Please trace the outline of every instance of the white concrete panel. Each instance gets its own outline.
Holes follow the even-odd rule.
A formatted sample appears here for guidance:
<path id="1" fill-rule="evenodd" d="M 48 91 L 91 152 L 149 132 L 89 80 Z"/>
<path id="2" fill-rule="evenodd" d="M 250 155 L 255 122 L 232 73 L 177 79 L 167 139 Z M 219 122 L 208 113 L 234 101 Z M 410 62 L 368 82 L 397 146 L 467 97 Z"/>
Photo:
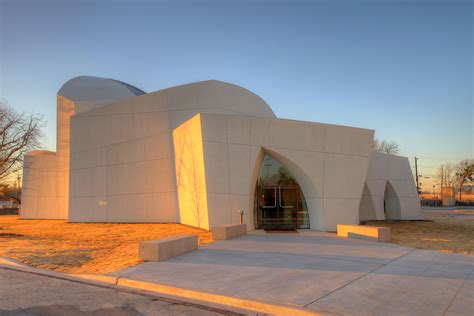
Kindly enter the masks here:
<path id="1" fill-rule="evenodd" d="M 111 195 L 124 194 L 128 193 L 130 189 L 130 164 L 119 164 L 115 165 L 106 166 L 107 188 L 107 196 Z"/>
<path id="2" fill-rule="evenodd" d="M 373 139 L 374 131 L 364 129 L 332 125 L 325 125 L 324 131 L 325 139 L 325 152 L 343 154 L 367 156 L 371 151 Z"/>
<path id="3" fill-rule="evenodd" d="M 146 192 L 150 193 L 153 192 L 165 192 L 176 191 L 176 178 L 174 164 L 171 159 L 161 159 L 159 160 L 152 160 L 146 162 Z"/>
<path id="4" fill-rule="evenodd" d="M 206 189 L 208 193 L 229 193 L 229 173 L 228 150 L 226 143 L 210 142 L 203 142 L 204 161 L 205 169 Z"/>
<path id="5" fill-rule="evenodd" d="M 279 119 L 275 119 L 270 122 L 263 144 L 264 146 L 291 149 L 296 149 L 310 151 L 323 151 L 324 137 L 324 129 L 323 125 L 312 123 L 297 121 Z"/>
<path id="6" fill-rule="evenodd" d="M 202 114 L 200 115 L 201 121 L 202 137 L 203 141 L 227 142 L 227 134 L 226 121 L 226 117 L 222 115 Z"/>
<path id="7" fill-rule="evenodd" d="M 26 219 L 34 218 L 38 218 L 37 205 L 37 198 L 38 200 L 37 191 L 35 190 L 29 189 L 25 187 L 22 190 L 22 202 L 20 208 L 20 217 Z"/>
<path id="8" fill-rule="evenodd" d="M 147 217 L 146 206 L 146 194 L 127 194 L 125 195 L 116 195 L 108 197 L 107 214 L 107 221 L 114 222 L 146 222 Z"/>
<path id="9" fill-rule="evenodd" d="M 408 161 L 409 160 L 405 157 L 396 156 L 392 155 L 389 155 L 389 178 L 393 180 L 398 179 L 396 180 L 409 179 L 413 179 L 413 177 Z"/>
<path id="10" fill-rule="evenodd" d="M 172 144 L 171 146 L 172 140 L 171 136 L 168 132 L 164 134 L 155 135 L 145 138 L 145 160 L 152 160 L 157 159 L 170 158 L 171 157 L 172 149 Z"/>
<path id="11" fill-rule="evenodd" d="M 307 203 L 309 219 L 310 223 L 310 228 L 316 230 L 324 230 L 324 210 L 323 199 L 321 198 L 305 197 L 306 203 Z"/>
<path id="12" fill-rule="evenodd" d="M 210 226 L 212 228 L 220 225 L 231 224 L 232 220 L 230 206 L 231 208 L 230 201 L 230 194 L 216 194 L 208 193 L 207 198 L 208 210 Z"/>
<path id="13" fill-rule="evenodd" d="M 167 112 L 148 112 L 143 115 L 144 127 L 144 135 L 147 136 L 161 134 L 169 132 L 170 127 L 169 126 L 169 118 Z"/>
<path id="14" fill-rule="evenodd" d="M 90 189 L 89 194 L 89 196 L 105 196 L 107 192 L 106 187 L 106 168 L 105 166 L 101 166 L 99 167 L 94 167 L 87 170 L 88 172 L 88 178 L 89 182 L 88 185 Z"/>
<path id="15" fill-rule="evenodd" d="M 233 111 L 228 109 L 218 108 L 199 108 L 198 111 L 202 114 L 208 114 L 227 115 L 235 115 L 237 114 Z"/>
<path id="16" fill-rule="evenodd" d="M 69 201 L 69 205 L 70 213 L 69 211 L 68 222 L 94 221 L 96 214 L 92 210 L 92 197 L 75 196 L 71 195 Z"/>
<path id="17" fill-rule="evenodd" d="M 71 197 L 70 202 L 70 207 L 69 222 L 107 222 L 107 202 L 105 196 L 96 196 L 92 197 Z"/>
<path id="18" fill-rule="evenodd" d="M 419 220 L 423 219 L 419 198 L 417 197 L 404 197 L 400 199 L 401 213 L 401 215 L 402 219 L 409 220 Z"/>
<path id="19" fill-rule="evenodd" d="M 88 167 L 92 167 L 105 166 L 106 164 L 106 147 L 102 147 L 98 148 L 86 151 L 85 154 L 86 166 Z M 82 156 L 81 159 L 85 159 Z M 72 156 L 71 154 L 71 160 L 72 158 L 73 154 Z M 72 161 L 71 164 L 72 166 Z"/>
<path id="20" fill-rule="evenodd" d="M 70 153 L 70 169 L 72 170 L 85 168 L 87 165 L 87 151 L 84 151 L 80 152 Z"/>
<path id="21" fill-rule="evenodd" d="M 71 119 L 71 141 L 70 148 L 71 152 L 75 152 L 80 151 L 87 150 L 103 146 L 105 146 L 106 138 L 106 120 L 105 116 L 82 116 L 74 117 L 74 115 Z"/>
<path id="22" fill-rule="evenodd" d="M 272 119 L 266 118 L 262 118 L 252 117 L 250 118 L 251 126 L 251 145 L 259 145 L 259 146 L 263 143 L 265 135 L 267 131 L 269 124 Z"/>
<path id="23" fill-rule="evenodd" d="M 107 220 L 107 200 L 106 196 L 95 196 L 91 197 L 91 208 L 94 213 L 94 216 L 91 216 L 95 221 L 100 222 L 106 222 Z"/>
<path id="24" fill-rule="evenodd" d="M 141 104 L 143 108 L 144 112 L 167 111 L 168 109 L 168 104 L 167 97 L 166 93 L 162 91 L 158 91 L 158 92 L 149 93 L 144 95 L 139 96 L 135 98 L 134 97 L 135 102 Z"/>
<path id="25" fill-rule="evenodd" d="M 145 142 L 143 138 L 140 139 L 112 144 L 107 146 L 106 151 L 106 159 L 107 165 L 119 164 L 135 162 L 144 161 L 145 157 Z"/>
<path id="26" fill-rule="evenodd" d="M 252 199 L 253 201 L 253 196 L 251 197 L 248 195 L 230 195 L 230 200 L 231 224 L 240 224 L 240 215 L 239 210 L 244 212 L 243 220 L 244 218 L 244 223 L 247 223 L 248 228 L 251 229 L 254 227 L 254 220 L 251 216 L 252 213 L 249 210 L 249 200 Z"/>
<path id="27" fill-rule="evenodd" d="M 170 110 L 196 109 L 197 109 L 197 96 L 199 85 L 195 84 L 189 84 L 185 85 L 168 89 L 165 92 L 167 96 L 167 101 L 169 109 Z"/>
<path id="28" fill-rule="evenodd" d="M 140 110 L 140 105 L 135 103 L 134 98 L 130 99 L 121 100 L 114 103 L 110 105 L 104 106 L 105 114 L 107 115 L 124 114 L 128 114 L 133 113 L 142 112 L 142 110 Z"/>
<path id="29" fill-rule="evenodd" d="M 228 168 L 230 177 L 230 193 L 237 194 L 248 194 L 249 190 L 250 180 L 250 168 L 249 164 L 250 154 L 250 149 L 248 145 L 228 144 L 228 150 L 229 164 Z"/>
<path id="30" fill-rule="evenodd" d="M 395 190 L 399 198 L 408 197 L 417 197 L 416 187 L 412 181 L 410 180 L 395 180 L 391 179 L 390 182 Z"/>
<path id="31" fill-rule="evenodd" d="M 368 159 L 366 157 L 332 154 L 324 154 L 324 196 L 334 198 L 355 198 L 360 199 L 363 189 L 363 185 L 367 171 Z"/>
<path id="32" fill-rule="evenodd" d="M 227 116 L 226 120 L 227 120 L 227 143 L 244 144 L 250 144 L 250 133 L 251 129 L 250 124 L 250 118 L 243 116 Z"/>
<path id="33" fill-rule="evenodd" d="M 323 157 L 324 157 L 323 153 L 295 150 L 272 148 L 268 148 L 267 152 L 284 165 L 285 165 L 296 178 L 302 190 L 305 197 L 322 197 L 323 195 L 324 164 Z M 284 156 L 279 158 L 278 154 Z M 283 157 L 289 160 L 282 159 Z"/>
<path id="34" fill-rule="evenodd" d="M 190 109 L 188 110 L 173 110 L 168 112 L 169 124 L 170 129 L 174 129 L 194 116 L 198 113 L 197 109 Z"/>
<path id="35" fill-rule="evenodd" d="M 376 196 L 383 197 L 385 193 L 386 180 L 366 180 L 366 183 L 368 187 L 369 191 L 369 192 L 372 196 Z"/>
<path id="36" fill-rule="evenodd" d="M 130 194 L 134 194 L 145 193 L 146 189 L 146 169 L 145 171 L 146 164 L 143 160 L 142 162 L 131 163 L 130 166 L 129 176 L 130 176 L 128 184 L 129 186 L 126 193 Z"/>
<path id="37" fill-rule="evenodd" d="M 150 193 L 146 195 L 147 201 L 147 220 L 150 222 L 173 223 L 179 222 L 179 211 L 177 197 L 176 192 L 162 192 L 160 193 Z"/>
<path id="38" fill-rule="evenodd" d="M 369 153 L 369 167 L 367 175 L 367 179 L 388 179 L 389 165 L 388 155 L 374 152 Z"/>
<path id="39" fill-rule="evenodd" d="M 81 176 L 83 172 L 83 169 L 80 169 L 76 170 L 71 170 L 70 173 L 70 185 L 69 187 L 70 191 L 69 195 L 72 197 L 78 197 L 83 196 L 83 191 L 81 181 L 82 181 Z"/>
<path id="40" fill-rule="evenodd" d="M 138 113 L 131 113 L 133 114 L 128 114 L 112 115 L 106 116 L 106 134 L 107 144 L 111 144 L 128 141 L 144 137 L 144 121 L 143 116 L 146 114 Z"/>
<path id="41" fill-rule="evenodd" d="M 359 210 L 360 198 L 356 199 L 332 199 L 324 198 L 324 229 L 327 231 L 336 231 L 337 224 L 357 224 L 359 221 Z"/>
<path id="42" fill-rule="evenodd" d="M 375 208 L 376 218 L 374 219 L 379 220 L 384 220 L 386 219 L 385 215 L 384 206 L 384 200 L 385 200 L 383 196 L 379 197 L 380 196 L 373 196 L 372 198 Z"/>

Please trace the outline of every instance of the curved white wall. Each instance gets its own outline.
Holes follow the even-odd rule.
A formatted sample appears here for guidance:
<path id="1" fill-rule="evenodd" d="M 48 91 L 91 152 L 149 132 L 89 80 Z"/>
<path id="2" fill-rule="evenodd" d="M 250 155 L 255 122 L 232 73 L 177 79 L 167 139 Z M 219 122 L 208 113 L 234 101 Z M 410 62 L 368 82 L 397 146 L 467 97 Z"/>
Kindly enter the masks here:
<path id="1" fill-rule="evenodd" d="M 369 167 L 360 206 L 360 220 L 374 220 L 397 219 L 407 220 L 423 218 L 420 204 L 412 172 L 411 171 L 408 159 L 404 157 L 375 152 L 371 152 L 369 156 Z M 388 216 L 386 215 L 388 209 Z"/>
<path id="2" fill-rule="evenodd" d="M 249 91 L 234 85 L 217 81 L 205 81 L 171 88 L 123 100 L 75 115 L 71 118 L 71 170 L 69 208 L 69 221 L 159 222 L 179 222 L 179 213 L 172 135 L 172 130 L 198 113 L 212 113 L 275 118 L 274 113 L 262 99 Z"/>

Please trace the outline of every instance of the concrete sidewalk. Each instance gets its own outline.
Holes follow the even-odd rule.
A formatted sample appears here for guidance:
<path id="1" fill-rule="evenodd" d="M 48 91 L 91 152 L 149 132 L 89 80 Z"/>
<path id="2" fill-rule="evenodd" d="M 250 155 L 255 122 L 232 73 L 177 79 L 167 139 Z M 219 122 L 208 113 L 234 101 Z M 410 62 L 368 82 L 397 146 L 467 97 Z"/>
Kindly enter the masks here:
<path id="1" fill-rule="evenodd" d="M 340 238 L 333 234 L 309 231 L 299 234 L 266 234 L 259 232 L 236 239 L 208 244 L 191 253 L 167 261 L 143 263 L 114 274 L 122 278 L 150 282 L 251 300 L 304 309 L 309 311 L 335 313 L 350 315 L 392 315 L 405 314 L 428 315 L 474 315 L 474 257 L 469 256 L 414 249 L 395 245 Z"/>

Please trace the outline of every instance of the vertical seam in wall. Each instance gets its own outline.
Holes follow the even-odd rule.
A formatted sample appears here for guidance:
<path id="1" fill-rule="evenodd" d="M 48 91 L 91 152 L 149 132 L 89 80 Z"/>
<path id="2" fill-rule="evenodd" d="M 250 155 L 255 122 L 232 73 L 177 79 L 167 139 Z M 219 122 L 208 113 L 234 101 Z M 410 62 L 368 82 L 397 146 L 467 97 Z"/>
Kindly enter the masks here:
<path id="1" fill-rule="evenodd" d="M 140 114 L 141 114 L 143 122 L 142 121 L 143 131 L 142 137 L 143 141 L 143 152 L 144 156 L 143 160 L 144 164 L 144 174 L 145 180 L 144 178 L 145 185 L 144 189 L 145 195 L 145 206 L 144 204 L 145 210 L 145 218 L 147 222 L 150 222 L 149 217 L 148 201 L 147 182 L 147 177 L 148 173 L 147 170 L 146 149 L 145 125 L 145 115 L 142 111 Z M 153 201 L 153 197 L 152 195 L 152 199 Z"/>
<path id="2" fill-rule="evenodd" d="M 226 128 L 226 136 L 227 144 L 226 142 L 227 152 L 227 156 L 228 176 L 228 187 L 229 193 L 228 197 L 229 201 L 229 206 L 230 222 L 232 225 L 232 214 L 231 197 L 231 193 L 230 168 L 230 154 L 229 149 L 228 124 L 227 119 L 228 121 L 228 115 L 225 116 Z"/>
<path id="3" fill-rule="evenodd" d="M 322 198 L 321 204 L 322 208 L 322 225 L 324 231 L 325 229 L 325 217 L 326 219 L 325 212 L 325 162 L 326 156 L 325 139 L 326 127 L 324 127 L 323 130 L 323 173 L 322 192 L 321 196 Z M 311 222 L 310 225 L 311 227 Z"/>
<path id="4" fill-rule="evenodd" d="M 252 177 L 251 162 L 251 150 L 252 128 L 252 122 L 251 117 L 248 117 L 249 125 L 249 131 L 248 152 L 248 165 L 247 167 L 248 171 L 248 175 L 247 182 L 250 189 L 249 195 L 247 197 L 247 205 L 249 208 L 247 211 L 247 229 L 249 229 L 251 225 L 251 219 L 252 221 L 252 228 L 253 226 L 253 218 L 254 212 L 253 205 L 254 205 L 253 201 L 254 195 L 250 194 L 251 191 L 255 192 L 255 188 L 250 187 L 252 183 L 251 182 Z M 252 214 L 252 218 L 250 218 L 250 214 Z M 244 218 L 244 224 L 245 222 L 245 216 Z"/>
<path id="5" fill-rule="evenodd" d="M 108 171 L 107 152 L 108 142 L 107 138 L 108 128 L 108 116 L 106 111 L 104 116 L 105 122 L 105 133 L 104 138 L 105 144 L 104 149 L 105 169 L 104 173 L 105 175 L 105 198 L 106 202 L 105 205 L 106 209 L 105 210 L 105 218 L 108 222 L 109 216 L 108 212 L 109 208 L 109 203 L 110 203 L 109 199 L 109 195 L 108 176 L 107 177 Z"/>

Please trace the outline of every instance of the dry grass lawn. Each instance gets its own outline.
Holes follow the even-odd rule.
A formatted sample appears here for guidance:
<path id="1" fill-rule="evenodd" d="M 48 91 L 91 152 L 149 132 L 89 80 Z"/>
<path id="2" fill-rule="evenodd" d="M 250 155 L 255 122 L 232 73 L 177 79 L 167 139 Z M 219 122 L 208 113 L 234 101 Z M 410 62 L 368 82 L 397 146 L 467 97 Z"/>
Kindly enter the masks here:
<path id="1" fill-rule="evenodd" d="M 207 231 L 178 224 L 112 224 L 70 223 L 60 220 L 22 220 L 14 215 L 0 216 L 0 256 L 8 257 L 39 268 L 54 270 L 67 273 L 109 273 L 141 262 L 138 256 L 138 245 L 140 241 L 182 234 L 198 234 L 200 244 L 211 242 L 211 234 Z M 474 255 L 474 219 L 466 219 L 449 217 L 431 216 L 425 213 L 432 222 L 426 221 L 401 221 L 397 222 L 371 221 L 367 225 L 392 227 L 392 242 L 400 245 L 425 249 Z"/>
<path id="2" fill-rule="evenodd" d="M 373 221 L 367 222 L 367 225 L 376 226 L 391 227 L 392 242 L 401 245 L 411 247 L 453 253 L 460 253 L 468 255 L 474 255 L 474 219 L 467 219 L 435 216 L 431 217 L 425 215 L 425 218 L 432 221 L 393 221 L 389 222 L 381 221 Z"/>
<path id="3" fill-rule="evenodd" d="M 156 239 L 167 236 L 172 236 L 182 234 L 198 234 L 200 244 L 211 242 L 211 234 L 207 231 L 178 224 L 104 224 L 82 223 L 70 223 L 60 220 L 22 220 L 15 216 L 0 216 L 0 256 L 8 257 L 38 268 L 49 269 L 67 273 L 107 273 L 140 263 L 138 252 L 139 241 Z"/>

